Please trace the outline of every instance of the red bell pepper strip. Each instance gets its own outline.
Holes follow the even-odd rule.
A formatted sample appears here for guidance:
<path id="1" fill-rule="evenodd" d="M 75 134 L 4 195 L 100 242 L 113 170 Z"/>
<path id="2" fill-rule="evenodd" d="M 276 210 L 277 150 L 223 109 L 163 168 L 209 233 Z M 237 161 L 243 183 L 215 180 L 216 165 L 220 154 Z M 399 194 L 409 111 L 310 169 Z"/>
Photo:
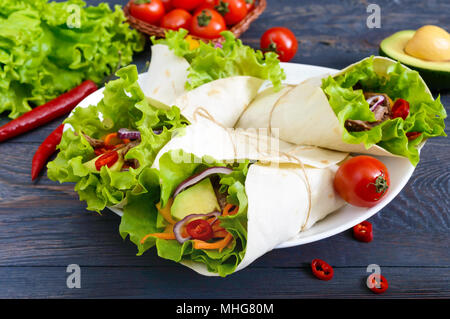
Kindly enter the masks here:
<path id="1" fill-rule="evenodd" d="M 31 176 L 32 180 L 35 180 L 42 169 L 46 163 L 48 159 L 56 150 L 56 148 L 60 143 L 63 132 L 64 124 L 61 124 L 48 136 L 38 148 L 36 152 L 33 157 L 32 161 Z"/>
<path id="2" fill-rule="evenodd" d="M 46 103 L 33 109 L 19 117 L 0 127 L 0 143 L 11 138 L 29 131 L 49 122 L 68 113 L 82 101 L 86 97 L 98 89 L 96 84 L 92 80 L 87 80 L 82 83 L 73 89 Z"/>
<path id="3" fill-rule="evenodd" d="M 377 274 L 373 273 L 368 277 L 367 282 L 370 290 L 376 294 L 380 294 L 384 292 L 388 289 L 388 282 L 385 277 L 380 274 L 379 273 L 377 277 Z"/>
<path id="4" fill-rule="evenodd" d="M 319 279 L 327 281 L 332 279 L 334 272 L 333 268 L 327 263 L 324 261 L 320 259 L 315 259 L 311 262 L 311 266 L 313 274 Z"/>
<path id="5" fill-rule="evenodd" d="M 373 228 L 371 223 L 367 221 L 363 221 L 363 222 L 353 227 L 353 235 L 356 240 L 363 242 L 371 242 L 373 239 Z"/>

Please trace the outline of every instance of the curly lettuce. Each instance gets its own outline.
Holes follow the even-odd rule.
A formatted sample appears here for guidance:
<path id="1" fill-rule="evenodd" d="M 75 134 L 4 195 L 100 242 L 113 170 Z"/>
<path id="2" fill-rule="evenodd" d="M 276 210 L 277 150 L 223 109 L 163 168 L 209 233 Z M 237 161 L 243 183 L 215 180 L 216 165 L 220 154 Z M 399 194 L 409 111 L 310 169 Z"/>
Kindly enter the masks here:
<path id="1" fill-rule="evenodd" d="M 157 40 L 152 36 L 152 40 L 154 44 L 165 44 L 178 56 L 185 58 L 190 65 L 188 79 L 186 85 L 186 89 L 191 90 L 204 84 L 218 79 L 241 75 L 244 76 L 251 76 L 271 81 L 276 90 L 280 89 L 282 82 L 286 77 L 284 71 L 281 67 L 276 53 L 272 52 L 263 53 L 262 51 L 252 49 L 250 46 L 246 46 L 228 30 L 220 34 L 225 38 L 221 48 L 216 46 L 212 43 L 206 43 L 200 40 L 197 48 L 191 48 L 190 41 L 186 36 L 188 32 L 181 28 L 179 31 L 168 31 L 165 38 Z"/>
<path id="2" fill-rule="evenodd" d="M 95 6 L 85 7 L 85 2 L 78 0 L 71 0 L 63 2 L 49 2 L 45 0 L 1 0 L 0 5 L 0 114 L 6 112 L 10 118 L 15 118 L 28 111 L 34 106 L 43 104 L 76 86 L 87 79 L 100 83 L 121 66 L 129 64 L 132 60 L 133 53 L 143 50 L 145 39 L 138 32 L 130 29 L 120 6 L 116 6 L 113 12 L 105 2 Z"/>
<path id="3" fill-rule="evenodd" d="M 119 70 L 116 74 L 119 78 L 106 84 L 102 100 L 96 105 L 76 108 L 64 123 L 70 125 L 72 129 L 66 129 L 58 147 L 59 152 L 55 160 L 48 164 L 48 177 L 55 181 L 76 183 L 75 188 L 81 200 L 87 201 L 87 209 L 95 211 L 101 211 L 107 206 L 113 206 L 123 202 L 128 191 L 142 186 L 139 175 L 147 166 L 151 166 L 158 152 L 170 139 L 176 130 L 180 129 L 189 123 L 180 114 L 179 108 L 173 107 L 168 110 L 159 109 L 149 105 L 138 83 L 138 73 L 135 65 L 131 65 Z M 96 157 L 93 148 L 83 136 L 85 134 L 93 138 L 100 139 L 108 133 L 117 132 L 121 127 L 140 131 L 141 139 L 139 145 L 132 148 L 125 154 L 125 160 L 137 159 L 140 165 L 137 169 L 130 168 L 126 171 L 114 171 L 104 165 L 99 172 L 90 170 L 83 164 Z M 154 129 L 163 131 L 155 133 Z"/>
<path id="4" fill-rule="evenodd" d="M 415 167 L 419 161 L 419 151 L 417 147 L 423 141 L 431 137 L 446 136 L 444 119 L 447 115 L 439 97 L 435 101 L 429 93 L 418 72 L 407 69 L 399 63 L 394 64 L 389 67 L 385 76 L 381 76 L 375 72 L 373 65 L 373 57 L 362 61 L 343 74 L 336 77 L 329 77 L 323 80 L 322 88 L 327 95 L 329 102 L 335 113 L 343 130 L 343 141 L 353 144 L 363 143 L 367 149 L 376 144 L 394 154 L 406 157 Z M 407 100 L 410 105 L 410 114 L 404 121 L 401 117 L 387 120 L 367 131 L 359 132 L 350 132 L 345 129 L 345 123 L 347 119 L 367 121 L 375 121 L 375 117 L 363 95 L 363 91 L 370 92 L 386 93 L 393 100 L 400 98 Z M 412 140 L 408 140 L 407 132 L 422 132 L 420 136 Z M 357 89 L 352 88 L 357 84 L 363 89 Z"/>
<path id="5" fill-rule="evenodd" d="M 145 191 L 140 191 L 138 195 L 130 192 L 119 229 L 121 236 L 125 239 L 129 236 L 130 240 L 138 247 L 138 255 L 141 255 L 150 248 L 155 247 L 159 256 L 176 262 L 191 261 L 204 263 L 209 271 L 224 277 L 234 272 L 237 266 L 244 258 L 247 240 L 247 211 L 248 203 L 245 191 L 245 180 L 250 162 L 246 161 L 233 166 L 233 173 L 224 176 L 220 179 L 220 192 L 227 193 L 227 202 L 240 206 L 237 214 L 225 217 L 219 217 L 222 226 L 234 236 L 233 244 L 221 251 L 215 250 L 194 249 L 191 240 L 181 244 L 175 240 L 168 240 L 156 238 L 148 238 L 143 244 L 141 240 L 144 236 L 150 233 L 162 232 L 167 225 L 154 206 L 159 202 L 166 203 L 178 184 L 198 172 L 212 166 L 226 166 L 226 164 L 210 158 L 198 158 L 191 154 L 187 154 L 180 150 L 174 150 L 162 155 L 159 162 L 159 170 L 147 167 L 140 177 L 140 182 L 144 187 Z M 171 152 L 176 152 L 178 157 L 181 153 L 184 159 L 191 155 L 192 161 L 180 163 L 174 161 Z"/>

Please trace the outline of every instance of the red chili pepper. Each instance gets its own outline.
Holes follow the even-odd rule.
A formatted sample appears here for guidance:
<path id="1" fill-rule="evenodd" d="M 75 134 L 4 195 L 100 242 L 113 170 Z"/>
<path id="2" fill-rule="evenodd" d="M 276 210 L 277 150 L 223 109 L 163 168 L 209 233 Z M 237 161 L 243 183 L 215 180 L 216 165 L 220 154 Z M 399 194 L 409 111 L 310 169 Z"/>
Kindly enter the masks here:
<path id="1" fill-rule="evenodd" d="M 371 242 L 373 239 L 373 228 L 371 223 L 367 221 L 363 221 L 363 222 L 353 227 L 353 234 L 355 238 L 359 241 L 364 242 Z"/>
<path id="2" fill-rule="evenodd" d="M 110 168 L 111 167 L 118 161 L 119 157 L 118 152 L 116 151 L 112 151 L 107 153 L 106 153 L 98 158 L 95 162 L 95 165 L 97 170 L 100 171 L 101 167 L 106 166 Z"/>
<path id="3" fill-rule="evenodd" d="M 313 274 L 319 279 L 327 281 L 332 279 L 334 272 L 333 268 L 327 263 L 324 261 L 320 259 L 315 259 L 311 262 L 311 266 Z"/>
<path id="4" fill-rule="evenodd" d="M 396 100 L 393 107 L 392 108 L 392 117 L 395 118 L 400 117 L 404 120 L 406 119 L 409 114 L 410 108 L 408 101 L 399 98 L 399 99 Z"/>
<path id="5" fill-rule="evenodd" d="M 187 224 L 186 229 L 187 232 L 192 238 L 201 240 L 205 241 L 211 239 L 213 236 L 213 231 L 212 227 L 208 221 L 201 219 L 196 219 Z"/>
<path id="6" fill-rule="evenodd" d="M 0 142 L 1 142 L 36 128 L 68 113 L 76 106 L 87 96 L 98 89 L 96 84 L 93 81 L 87 80 L 75 88 L 44 104 L 35 108 L 19 117 L 0 127 Z"/>
<path id="7" fill-rule="evenodd" d="M 35 180 L 42 169 L 46 163 L 48 159 L 56 150 L 57 145 L 60 143 L 63 132 L 64 124 L 61 124 L 48 136 L 38 148 L 36 152 L 33 157 L 32 161 L 31 176 L 32 180 Z"/>
<path id="8" fill-rule="evenodd" d="M 423 132 L 410 132 L 406 133 L 406 135 L 409 141 L 413 140 L 419 137 L 422 133 Z"/>
<path id="9" fill-rule="evenodd" d="M 384 292 L 388 289 L 388 282 L 385 277 L 380 274 L 377 274 L 373 273 L 368 277 L 367 281 L 369 289 L 373 292 L 377 294 L 380 294 Z"/>

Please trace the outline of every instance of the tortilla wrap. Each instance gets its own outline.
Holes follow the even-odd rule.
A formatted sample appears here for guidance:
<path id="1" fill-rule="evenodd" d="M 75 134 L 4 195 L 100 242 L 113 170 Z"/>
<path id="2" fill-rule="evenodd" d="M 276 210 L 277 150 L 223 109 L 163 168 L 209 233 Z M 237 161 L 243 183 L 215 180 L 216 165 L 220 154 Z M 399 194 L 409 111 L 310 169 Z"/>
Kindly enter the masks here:
<path id="1" fill-rule="evenodd" d="M 342 141 L 343 129 L 340 124 L 337 117 L 329 103 L 326 95 L 320 87 L 321 77 L 315 77 L 303 82 L 282 94 L 273 92 L 271 96 L 264 99 L 273 107 L 260 103 L 257 99 L 247 108 L 236 127 L 246 126 L 253 122 L 263 125 L 271 130 L 272 134 L 284 141 L 299 145 L 312 145 L 338 151 L 384 156 L 397 156 L 379 146 L 375 145 L 368 149 L 362 144 L 350 144 Z M 384 57 L 374 57 L 374 70 L 381 76 L 385 76 L 389 66 L 398 62 Z M 346 72 L 364 59 L 348 67 L 332 76 L 335 77 Z M 262 112 L 266 115 L 261 117 Z M 432 96 L 428 88 L 428 93 Z"/>
<path id="2" fill-rule="evenodd" d="M 307 229 L 319 220 L 343 206 L 345 202 L 336 194 L 333 188 L 333 178 L 338 166 L 330 165 L 325 168 L 312 168 L 308 167 L 303 170 L 298 163 L 292 164 L 291 159 L 280 156 L 272 158 L 277 161 L 276 165 L 256 163 L 250 166 L 245 183 L 246 192 L 248 199 L 247 219 L 248 218 L 246 253 L 235 271 L 243 269 L 256 259 L 280 244 L 294 237 L 301 231 Z M 266 153 L 260 154 L 256 151 L 249 159 L 240 147 L 235 147 L 230 136 L 230 132 L 224 132 L 223 128 L 216 127 L 212 124 L 208 125 L 208 134 L 204 134 L 205 130 L 204 124 L 195 124 L 186 128 L 184 134 L 173 138 L 161 151 L 154 164 L 155 169 L 159 167 L 159 158 L 167 152 L 180 149 L 186 153 L 193 154 L 198 158 L 208 155 L 217 160 L 242 159 L 267 160 Z M 186 260 L 181 263 L 203 275 L 216 276 L 217 274 L 208 272 L 204 264 Z M 308 189 L 311 189 L 311 209 L 309 212 L 309 198 Z M 216 139 L 221 138 L 220 142 L 211 142 L 211 138 Z"/>

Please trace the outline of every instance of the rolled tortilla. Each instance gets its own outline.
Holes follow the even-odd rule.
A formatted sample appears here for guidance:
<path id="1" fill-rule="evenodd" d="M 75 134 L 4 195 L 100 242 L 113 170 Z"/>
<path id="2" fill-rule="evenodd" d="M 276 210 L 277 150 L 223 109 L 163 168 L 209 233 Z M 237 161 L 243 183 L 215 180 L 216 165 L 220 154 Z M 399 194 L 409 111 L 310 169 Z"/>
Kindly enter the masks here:
<path id="1" fill-rule="evenodd" d="M 238 266 L 236 271 L 243 269 L 255 260 L 278 245 L 294 237 L 301 231 L 307 229 L 319 220 L 343 206 L 345 202 L 335 193 L 333 186 L 333 180 L 337 165 L 330 165 L 325 168 L 312 168 L 308 167 L 303 170 L 298 163 L 292 162 L 292 158 L 284 158 L 281 153 L 278 158 L 272 153 L 276 165 L 270 162 L 263 164 L 258 162 L 250 166 L 245 183 L 246 192 L 248 199 L 248 208 L 247 212 L 248 224 L 247 244 L 244 258 Z M 192 154 L 200 158 L 207 155 L 223 162 L 232 159 L 268 160 L 265 152 L 261 154 L 254 150 L 250 158 L 241 148 L 234 145 L 233 140 L 230 136 L 233 132 L 224 132 L 223 128 L 210 125 L 206 135 L 204 124 L 194 124 L 187 128 L 183 135 L 174 138 L 162 149 L 155 162 L 154 167 L 159 168 L 159 158 L 167 152 L 177 150 Z M 189 260 L 185 260 L 181 263 L 203 275 L 216 276 L 217 274 L 209 272 L 204 264 Z M 311 208 L 309 211 L 309 198 L 308 189 L 311 189 Z M 217 141 L 211 144 L 211 139 Z"/>
<path id="2" fill-rule="evenodd" d="M 397 156 L 377 145 L 372 146 L 368 149 L 362 144 L 350 144 L 342 141 L 343 129 L 340 124 L 337 117 L 329 103 L 326 95 L 321 88 L 321 77 L 315 77 L 303 82 L 281 95 L 275 93 L 265 99 L 268 104 L 264 105 L 256 99 L 242 115 L 236 127 L 245 127 L 254 122 L 269 128 L 273 135 L 284 141 L 298 145 L 311 145 L 338 151 L 384 156 Z M 398 62 L 384 57 L 374 57 L 374 71 L 382 76 L 386 76 L 388 67 Z M 349 70 L 356 64 L 361 63 L 364 59 L 336 73 L 333 77 L 339 76 Z M 431 93 L 427 88 L 427 92 L 431 95 Z M 262 112 L 265 116 L 261 117 Z"/>

